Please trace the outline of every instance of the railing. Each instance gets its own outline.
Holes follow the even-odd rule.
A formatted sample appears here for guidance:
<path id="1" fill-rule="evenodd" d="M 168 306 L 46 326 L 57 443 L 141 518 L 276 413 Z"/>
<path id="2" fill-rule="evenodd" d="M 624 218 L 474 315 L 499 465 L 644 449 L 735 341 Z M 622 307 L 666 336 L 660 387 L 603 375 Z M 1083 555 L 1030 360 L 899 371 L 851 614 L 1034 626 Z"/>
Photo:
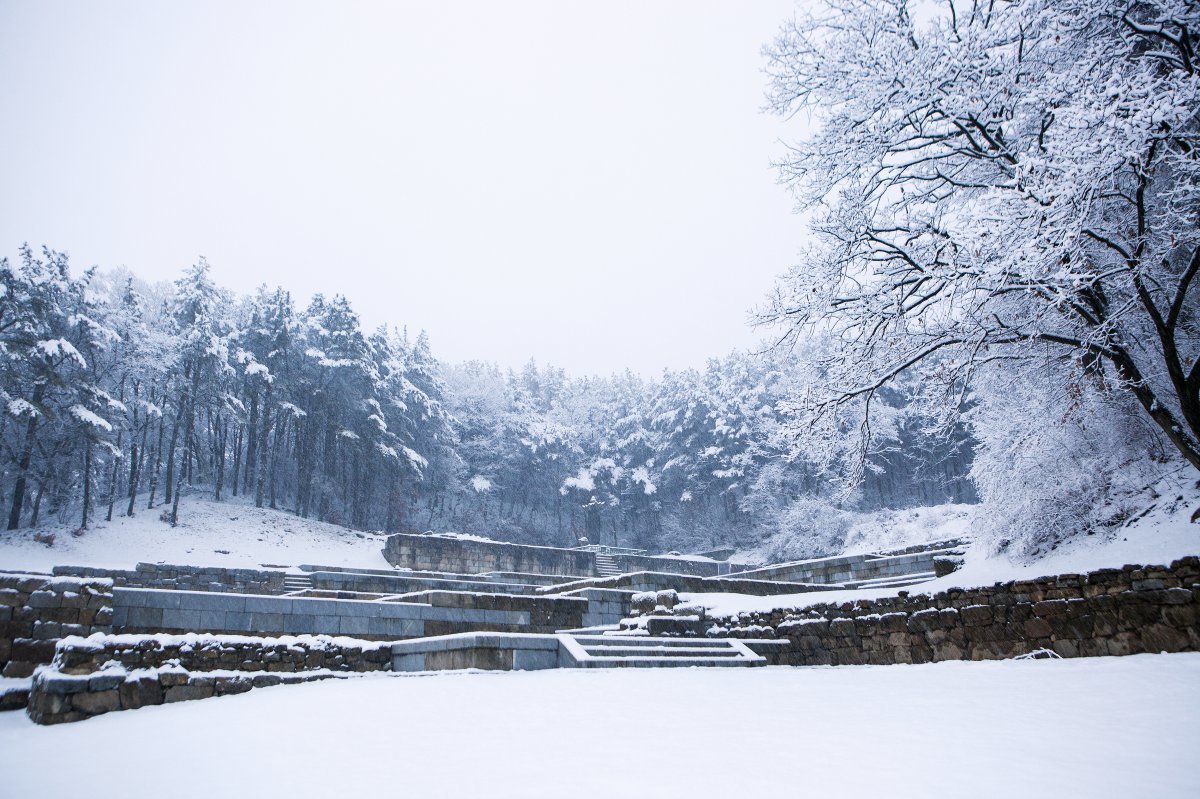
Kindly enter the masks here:
<path id="1" fill-rule="evenodd" d="M 575 547 L 575 551 L 584 551 L 608 555 L 645 555 L 649 550 L 601 545 L 590 545 Z"/>

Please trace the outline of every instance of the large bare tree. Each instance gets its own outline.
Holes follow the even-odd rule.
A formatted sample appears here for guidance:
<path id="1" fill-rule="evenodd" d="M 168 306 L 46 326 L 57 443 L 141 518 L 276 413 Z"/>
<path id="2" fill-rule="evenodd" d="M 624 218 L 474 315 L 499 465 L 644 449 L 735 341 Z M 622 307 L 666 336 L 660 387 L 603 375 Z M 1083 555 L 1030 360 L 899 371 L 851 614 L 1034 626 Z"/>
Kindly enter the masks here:
<path id="1" fill-rule="evenodd" d="M 782 342 L 794 343 L 816 335 L 833 344 L 809 362 L 814 381 L 805 409 L 810 424 L 852 406 L 869 420 L 871 398 L 906 371 L 923 370 L 942 392 L 938 401 L 952 411 L 983 364 L 1060 352 L 1109 390 L 1129 392 L 1181 457 L 1200 470 L 1200 340 L 1196 280 L 1200 265 L 1200 56 L 1200 5 L 1182 0 L 960 0 L 910 9 L 904 0 L 829 0 L 821 11 L 794 19 L 767 50 L 771 108 L 780 114 L 808 116 L 813 134 L 789 147 L 779 167 L 802 205 L 813 214 L 817 243 L 782 281 L 762 317 L 780 326 Z"/>

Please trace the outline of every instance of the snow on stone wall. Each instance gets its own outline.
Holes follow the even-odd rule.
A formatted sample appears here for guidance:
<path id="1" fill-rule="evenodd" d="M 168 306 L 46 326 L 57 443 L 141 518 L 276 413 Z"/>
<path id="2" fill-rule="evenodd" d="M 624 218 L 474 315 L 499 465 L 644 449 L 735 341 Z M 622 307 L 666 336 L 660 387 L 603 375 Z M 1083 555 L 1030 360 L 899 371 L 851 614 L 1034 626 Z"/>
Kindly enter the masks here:
<path id="1" fill-rule="evenodd" d="M 112 580 L 96 578 L 81 578 L 3 573 L 0 577 L 0 675 L 7 677 L 28 677 L 37 665 L 51 662 L 58 639 L 72 635 L 89 635 L 96 632 L 111 632 L 112 614 Z"/>
<path id="2" fill-rule="evenodd" d="M 1150 652 L 1200 651 L 1200 557 L 1186 557 L 1166 566 L 1135 566 L 1001 583 L 986 587 L 948 590 L 932 595 L 919 594 L 808 607 L 801 610 L 786 609 L 705 620 L 710 635 L 786 639 L 790 644 L 774 657 L 775 662 L 792 665 L 884 664 L 1009 658 L 1047 648 L 1062 657 L 1122 655 Z M 674 612 L 695 614 L 699 609 L 682 604 Z"/>

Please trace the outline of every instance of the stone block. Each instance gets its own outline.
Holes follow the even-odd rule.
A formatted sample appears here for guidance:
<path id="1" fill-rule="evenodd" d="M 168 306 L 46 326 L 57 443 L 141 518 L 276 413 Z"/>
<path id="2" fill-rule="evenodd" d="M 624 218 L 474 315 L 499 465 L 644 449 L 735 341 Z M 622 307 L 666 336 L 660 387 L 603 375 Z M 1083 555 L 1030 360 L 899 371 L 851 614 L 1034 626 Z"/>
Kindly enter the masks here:
<path id="1" fill-rule="evenodd" d="M 987 625 L 991 625 L 995 616 L 991 607 L 987 605 L 973 605 L 962 608 L 959 612 L 964 625 L 972 627 Z"/>
<path id="2" fill-rule="evenodd" d="M 1034 614 L 1039 617 L 1054 617 L 1067 615 L 1068 611 L 1067 601 L 1064 599 L 1052 599 L 1041 601 L 1034 603 L 1033 610 Z"/>
<path id="3" fill-rule="evenodd" d="M 246 692 L 253 688 L 253 683 L 251 679 L 247 677 L 235 676 L 213 678 L 213 685 L 215 694 L 219 696 L 226 695 L 238 694 Z"/>
<path id="4" fill-rule="evenodd" d="M 1140 630 L 1142 646 L 1146 652 L 1181 652 L 1190 648 L 1189 636 L 1185 630 L 1180 630 L 1165 624 L 1149 624 Z"/>
<path id="5" fill-rule="evenodd" d="M 125 709 L 134 709 L 146 706 L 162 704 L 164 700 L 164 691 L 158 680 L 149 674 L 136 677 L 131 677 L 125 680 L 118 689 L 121 707 Z"/>
<path id="6" fill-rule="evenodd" d="M 184 684 L 171 686 L 164 691 L 164 702 L 169 703 L 208 698 L 215 695 L 215 688 L 211 681 L 206 682 L 195 681 Z"/>
<path id="7" fill-rule="evenodd" d="M 24 638 L 19 638 L 12 641 L 11 659 L 17 661 L 26 661 L 36 663 L 49 663 L 53 658 L 55 653 L 56 641 L 52 640 Z"/>
<path id="8" fill-rule="evenodd" d="M 189 674 L 184 671 L 162 671 L 159 675 L 159 682 L 165 688 L 175 687 L 185 685 L 189 679 Z"/>
<path id="9" fill-rule="evenodd" d="M 61 607 L 61 602 L 62 598 L 61 594 L 47 590 L 36 590 L 31 593 L 26 603 L 27 606 L 33 608 L 56 608 Z"/>
<path id="10" fill-rule="evenodd" d="M 160 608 L 140 607 L 129 607 L 122 622 L 114 621 L 116 625 L 142 629 L 162 629 L 164 624 L 164 610 Z M 186 625 L 176 625 L 171 626 L 189 629 Z M 177 613 L 177 611 L 166 611 Z"/>
<path id="11" fill-rule="evenodd" d="M 1053 632 L 1049 622 L 1043 618 L 1032 618 L 1024 623 L 1025 636 L 1030 639 L 1041 639 L 1050 637 Z"/>
<path id="12" fill-rule="evenodd" d="M 120 697 L 117 689 L 113 688 L 107 690 L 81 693 L 72 696 L 72 706 L 76 709 L 89 715 L 95 715 L 120 709 Z"/>
<path id="13" fill-rule="evenodd" d="M 91 692 L 106 691 L 117 688 L 125 682 L 126 674 L 122 671 L 116 671 L 114 672 L 100 672 L 93 675 L 87 680 L 87 690 Z"/>

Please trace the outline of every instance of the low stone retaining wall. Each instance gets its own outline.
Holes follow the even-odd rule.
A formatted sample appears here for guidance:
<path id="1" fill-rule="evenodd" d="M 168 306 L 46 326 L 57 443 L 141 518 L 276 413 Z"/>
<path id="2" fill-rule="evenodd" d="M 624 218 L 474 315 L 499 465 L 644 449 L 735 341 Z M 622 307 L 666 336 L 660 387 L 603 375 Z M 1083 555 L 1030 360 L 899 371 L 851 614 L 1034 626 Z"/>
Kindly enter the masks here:
<path id="1" fill-rule="evenodd" d="M 281 594 L 285 592 L 284 583 L 285 573 L 280 571 L 217 567 L 206 567 L 138 562 L 133 570 L 124 570 L 77 566 L 56 566 L 53 570 L 54 575 L 86 577 L 98 577 L 111 579 L 116 587 L 154 588 L 231 593 L 262 594 Z"/>
<path id="2" fill-rule="evenodd" d="M 533 594 L 537 589 L 536 585 L 513 583 L 497 580 L 447 576 L 416 576 L 404 573 L 395 573 L 388 575 L 346 572 L 318 571 L 309 575 L 314 588 L 321 590 L 348 591 L 388 594 L 406 593 L 424 590 L 499 591 L 516 594 Z"/>
<path id="3" fill-rule="evenodd" d="M 1135 566 L 1000 583 L 987 587 L 949 590 L 930 595 L 901 595 L 895 597 L 717 618 L 703 619 L 708 635 L 787 639 L 789 646 L 772 657 L 777 664 L 804 665 L 884 664 L 1009 658 L 1046 648 L 1063 657 L 1092 656 L 1200 650 L 1200 558 L 1188 557 L 1166 566 Z M 674 607 L 676 614 L 697 613 L 697 608 L 685 604 Z"/>
<path id="4" fill-rule="evenodd" d="M 708 560 L 691 560 L 683 558 L 640 555 L 623 555 L 610 556 L 621 572 L 666 572 L 701 577 L 715 576 L 750 568 L 746 565 Z"/>
<path id="5" fill-rule="evenodd" d="M 190 592 L 150 589 L 116 588 L 114 592 L 113 628 L 121 633 L 199 632 L 250 635 L 257 634 L 344 635 L 367 639 L 391 640 L 423 636 L 428 608 L 365 601 Z M 506 616 L 495 621 L 511 621 Z"/>
<path id="6" fill-rule="evenodd" d="M 411 672 L 472 669 L 496 671 L 553 669 L 565 665 L 560 636 L 493 633 L 469 633 L 395 644 L 391 649 L 393 656 L 392 667 L 395 672 Z"/>
<path id="7" fill-rule="evenodd" d="M 453 538 L 429 535 L 396 534 L 388 537 L 383 553 L 388 562 L 398 567 L 420 571 L 457 573 L 467 575 L 490 573 L 574 577 L 597 576 L 595 555 L 592 551 Z M 625 554 L 612 554 L 611 558 L 617 567 L 624 572 L 646 571 L 669 572 L 701 577 L 714 576 L 746 567 L 741 565 L 707 560 L 692 560 L 684 558 Z"/>
<path id="8" fill-rule="evenodd" d="M 373 642 L 345 637 L 313 636 L 256 637 L 252 636 L 218 636 L 199 634 L 171 635 L 140 635 L 119 634 L 67 638 L 60 642 L 51 666 L 64 674 L 77 675 L 97 672 L 114 663 L 127 669 L 154 668 L 174 664 L 190 671 L 232 670 L 237 671 L 295 672 L 316 669 L 356 672 L 388 670 L 391 655 L 389 643 Z"/>
<path id="9" fill-rule="evenodd" d="M 549 634 L 562 630 L 613 624 L 618 623 L 629 611 L 629 593 L 596 589 L 585 589 L 569 595 L 530 596 L 443 591 L 423 591 L 388 599 L 384 602 L 415 602 L 427 604 L 437 608 L 451 608 L 474 611 L 521 613 L 526 620 L 521 624 L 489 625 L 489 631 Z M 465 631 L 457 621 L 425 621 L 425 634 L 429 636 L 446 635 Z"/>
<path id="10" fill-rule="evenodd" d="M 936 562 L 951 554 L 962 555 L 960 551 L 951 546 L 938 549 L 925 549 L 905 554 L 869 554 L 841 556 L 773 565 L 756 569 L 732 572 L 729 576 L 738 579 L 782 581 L 823 584 L 829 583 L 850 584 L 916 574 L 934 574 L 937 570 Z"/>
<path id="11" fill-rule="evenodd" d="M 0 675 L 7 677 L 26 677 L 32 674 L 37 665 L 51 662 L 58 639 L 72 635 L 89 635 L 96 632 L 112 632 L 112 580 L 93 578 L 56 577 L 0 573 Z"/>
<path id="12" fill-rule="evenodd" d="M 549 595 L 560 594 L 584 588 L 616 589 L 634 592 L 656 591 L 669 589 L 694 593 L 737 593 L 758 596 L 766 596 L 821 591 L 840 590 L 842 586 L 836 585 L 778 582 L 763 580 L 739 579 L 734 575 L 727 577 L 705 577 L 659 572 L 638 572 L 609 577 L 596 577 L 538 589 L 538 594 Z"/>
<path id="13" fill-rule="evenodd" d="M 250 637 L 97 635 L 87 638 L 68 638 L 61 641 L 52 665 L 38 668 L 30 690 L 28 713 L 39 725 L 76 721 L 108 712 L 244 692 L 254 688 L 391 669 L 392 656 L 390 645 L 324 637 L 254 638 Z"/>
<path id="14" fill-rule="evenodd" d="M 460 539 L 428 535 L 395 534 L 388 537 L 382 554 L 394 566 L 422 571 L 451 572 L 465 574 L 478 574 L 488 572 L 529 572 L 546 575 L 587 576 L 595 574 L 595 562 L 593 553 L 579 550 Z"/>
<path id="15" fill-rule="evenodd" d="M 582 627 L 589 602 L 581 598 L 525 596 L 446 591 L 423 591 L 387 599 L 387 603 L 421 603 L 437 608 L 449 608 L 480 612 L 501 612 L 519 615 L 520 623 L 490 625 L 489 630 L 502 632 L 552 633 L 558 630 Z M 447 619 L 443 620 L 429 620 L 425 622 L 425 636 L 436 636 L 464 632 L 461 621 Z"/>

